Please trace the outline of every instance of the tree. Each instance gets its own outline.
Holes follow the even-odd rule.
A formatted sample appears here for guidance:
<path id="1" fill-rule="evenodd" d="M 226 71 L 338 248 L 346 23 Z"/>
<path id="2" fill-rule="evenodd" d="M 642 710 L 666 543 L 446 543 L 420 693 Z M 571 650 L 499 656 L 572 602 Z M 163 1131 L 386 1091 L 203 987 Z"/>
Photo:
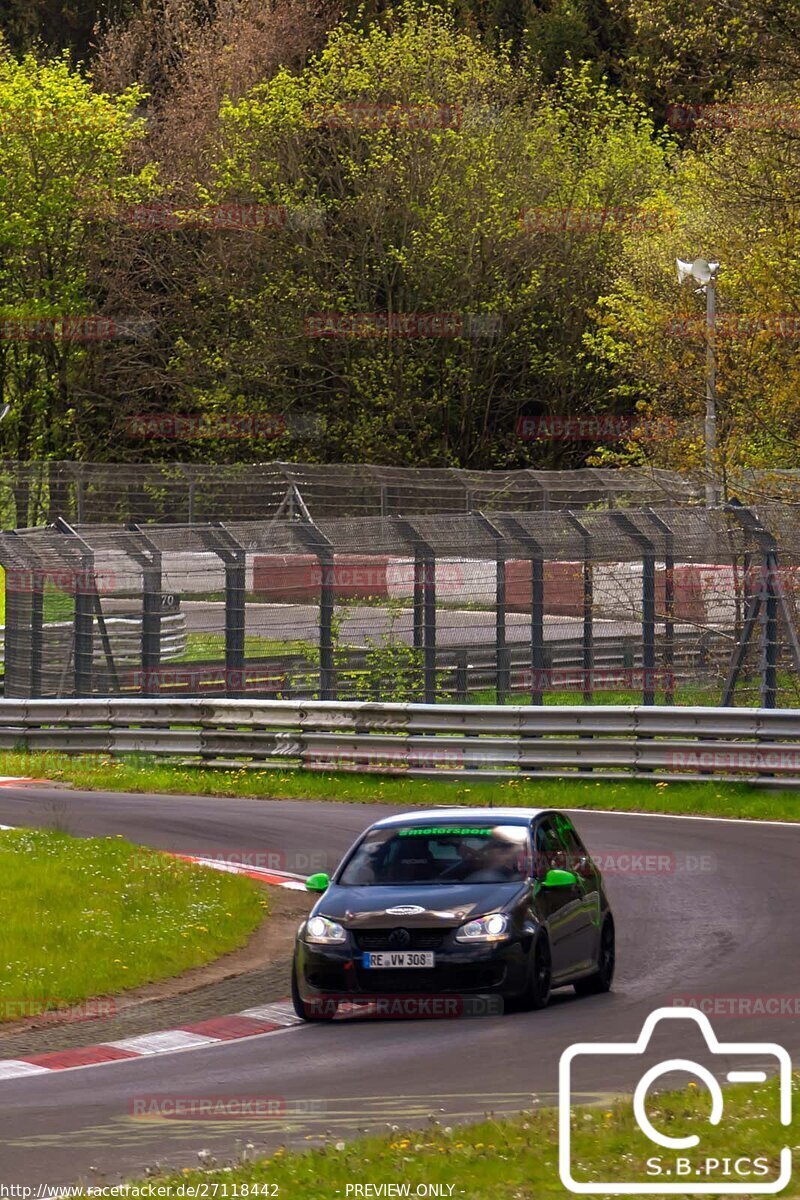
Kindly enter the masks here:
<path id="1" fill-rule="evenodd" d="M 739 467 L 800 466 L 800 234 L 795 199 L 800 182 L 800 150 L 796 133 L 800 120 L 800 88 L 760 85 L 734 92 L 730 104 L 697 124 L 693 146 L 683 153 L 669 187 L 670 224 L 655 238 L 628 237 L 614 285 L 599 302 L 598 330 L 589 340 L 615 378 L 617 391 L 639 398 L 642 423 L 622 458 L 648 458 L 678 469 L 703 463 L 702 415 L 704 406 L 705 338 L 702 298 L 676 288 L 674 258 L 699 255 L 720 260 L 718 333 L 716 343 L 719 443 L 717 469 L 722 476 Z M 672 436 L 653 439 L 648 431 L 661 428 L 669 420 Z"/>
<path id="2" fill-rule="evenodd" d="M 80 452 L 94 408 L 90 397 L 78 402 L 77 382 L 84 374 L 92 345 L 113 335 L 130 334 L 132 313 L 104 312 L 103 299 L 94 285 L 90 263 L 92 238 L 97 222 L 145 195 L 152 186 L 155 169 L 127 170 L 126 152 L 143 131 L 135 112 L 143 97 L 136 86 L 113 98 L 96 92 L 83 76 L 70 68 L 66 56 L 41 64 L 30 54 L 19 63 L 10 56 L 0 57 L 0 316 L 0 392 L 11 411 L 1 425 L 5 453 L 19 457 L 67 457 Z"/>
<path id="3" fill-rule="evenodd" d="M 606 383 L 582 354 L 587 310 L 604 286 L 626 222 L 646 207 L 663 182 L 665 153 L 645 113 L 581 70 L 567 70 L 556 88 L 537 81 L 531 66 L 517 67 L 506 53 L 487 51 L 442 13 L 407 7 L 383 25 L 338 27 L 320 56 L 301 72 L 283 70 L 239 100 L 223 104 L 221 136 L 208 185 L 198 189 L 198 209 L 212 215 L 221 204 L 239 203 L 287 218 L 249 230 L 200 229 L 202 218 L 171 237 L 186 253 L 173 259 L 168 321 L 175 353 L 168 372 L 170 383 L 196 409 L 210 414 L 254 411 L 306 418 L 306 432 L 251 446 L 251 454 L 488 466 L 580 460 L 584 446 L 521 442 L 515 426 L 519 414 L 530 411 L 582 414 L 604 408 Z M 358 335 L 339 336 L 348 316 L 362 315 Z M 410 316 L 406 330 L 382 333 L 379 324 Z M 241 448 L 218 445 L 213 454 L 241 454 Z M 564 213 L 580 214 L 577 223 L 561 225 Z M 336 314 L 329 329 L 323 314 Z"/>

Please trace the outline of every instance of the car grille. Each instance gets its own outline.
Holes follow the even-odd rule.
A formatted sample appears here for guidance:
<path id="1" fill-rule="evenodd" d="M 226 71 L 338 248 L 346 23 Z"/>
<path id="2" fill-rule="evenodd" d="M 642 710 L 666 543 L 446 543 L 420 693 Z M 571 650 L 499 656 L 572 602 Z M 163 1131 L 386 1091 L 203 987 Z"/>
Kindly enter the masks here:
<path id="1" fill-rule="evenodd" d="M 397 931 L 391 929 L 365 930 L 352 931 L 358 950 L 367 951 L 392 950 L 433 950 L 441 948 L 447 934 L 441 930 L 431 929 L 412 929 L 404 930 L 411 936 L 409 941 L 398 942 L 390 940 L 391 934 Z"/>
<path id="2" fill-rule="evenodd" d="M 356 969 L 357 983 L 362 992 L 374 995 L 406 993 L 432 994 L 477 991 L 501 986 L 505 978 L 505 966 L 499 963 L 455 966 L 430 969 L 396 970 L 388 969 L 372 970 Z"/>

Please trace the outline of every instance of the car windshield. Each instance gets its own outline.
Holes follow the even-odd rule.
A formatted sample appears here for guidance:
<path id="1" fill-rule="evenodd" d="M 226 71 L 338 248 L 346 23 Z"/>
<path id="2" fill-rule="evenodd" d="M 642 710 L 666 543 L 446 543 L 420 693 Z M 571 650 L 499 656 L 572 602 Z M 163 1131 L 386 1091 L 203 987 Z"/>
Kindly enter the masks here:
<path id="1" fill-rule="evenodd" d="M 488 825 L 468 826 L 440 825 L 379 828 L 369 831 L 350 856 L 337 882 L 344 886 L 377 886 L 443 884 L 452 883 L 485 884 L 523 881 L 529 874 L 528 829 L 523 825 Z"/>

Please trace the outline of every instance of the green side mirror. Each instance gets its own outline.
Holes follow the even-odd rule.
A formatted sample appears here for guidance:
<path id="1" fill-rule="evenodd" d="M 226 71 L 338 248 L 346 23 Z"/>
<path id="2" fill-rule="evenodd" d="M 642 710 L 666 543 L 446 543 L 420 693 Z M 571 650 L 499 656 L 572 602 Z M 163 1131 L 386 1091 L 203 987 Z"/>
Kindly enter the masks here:
<path id="1" fill-rule="evenodd" d="M 572 872 L 566 870 L 553 868 L 549 870 L 542 882 L 543 888 L 564 888 L 577 885 L 578 881 L 577 876 Z"/>
<path id="2" fill-rule="evenodd" d="M 307 878 L 305 886 L 308 891 L 322 893 L 328 889 L 330 882 L 329 875 L 323 872 L 318 872 Z"/>

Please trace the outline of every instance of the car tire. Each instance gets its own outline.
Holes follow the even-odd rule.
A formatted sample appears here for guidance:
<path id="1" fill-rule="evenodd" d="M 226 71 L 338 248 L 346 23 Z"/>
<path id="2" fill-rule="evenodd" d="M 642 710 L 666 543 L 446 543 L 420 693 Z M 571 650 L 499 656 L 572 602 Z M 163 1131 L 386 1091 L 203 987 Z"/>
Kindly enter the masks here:
<path id="1" fill-rule="evenodd" d="M 601 934 L 598 968 L 593 974 L 576 981 L 573 985 L 575 992 L 580 996 L 600 994 L 607 993 L 611 988 L 613 980 L 615 964 L 615 931 L 612 919 L 608 916 L 604 923 Z"/>
<path id="2" fill-rule="evenodd" d="M 293 963 L 291 978 L 291 999 L 296 1016 L 307 1023 L 321 1023 L 333 1021 L 334 1012 L 329 1015 L 313 1012 L 310 1006 L 305 1003 L 300 995 L 297 977 L 296 967 Z"/>
<path id="3" fill-rule="evenodd" d="M 549 939 L 543 934 L 536 939 L 529 954 L 526 984 L 525 989 L 521 996 L 513 999 L 507 1005 L 510 1011 L 537 1011 L 545 1008 L 549 1002 L 552 985 L 552 959 Z"/>

